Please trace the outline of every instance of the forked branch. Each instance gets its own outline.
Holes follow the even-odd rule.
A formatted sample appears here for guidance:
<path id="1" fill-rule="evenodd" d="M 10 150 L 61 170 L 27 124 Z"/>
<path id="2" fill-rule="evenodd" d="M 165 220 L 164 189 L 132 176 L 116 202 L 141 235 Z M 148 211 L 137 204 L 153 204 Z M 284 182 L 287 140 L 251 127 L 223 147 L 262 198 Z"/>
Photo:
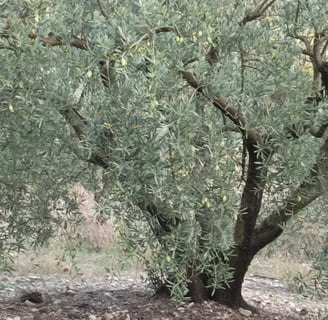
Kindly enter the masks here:
<path id="1" fill-rule="evenodd" d="M 290 196 L 285 199 L 284 204 L 280 209 L 270 214 L 256 229 L 255 235 L 252 240 L 252 249 L 256 252 L 258 251 L 277 238 L 283 231 L 283 225 L 304 208 L 322 195 L 323 191 L 322 180 L 328 173 L 328 136 L 322 146 L 316 163 L 312 169 L 309 175 Z"/>
<path id="2" fill-rule="evenodd" d="M 244 25 L 247 23 L 260 18 L 264 16 L 266 10 L 276 2 L 276 0 L 264 0 L 255 10 L 248 14 L 241 20 L 240 25 Z"/>
<path id="3" fill-rule="evenodd" d="M 230 119 L 237 127 L 242 134 L 243 138 L 247 135 L 245 127 L 246 123 L 246 118 L 237 108 L 230 104 L 226 98 L 222 96 L 218 96 L 212 100 L 212 104 L 221 111 L 223 115 Z M 205 86 L 201 85 L 192 72 L 183 70 L 181 72 L 183 77 L 188 84 L 204 96 L 208 98 L 205 91 Z M 254 131 L 251 135 L 255 134 Z M 255 136 L 251 137 L 255 139 Z"/>

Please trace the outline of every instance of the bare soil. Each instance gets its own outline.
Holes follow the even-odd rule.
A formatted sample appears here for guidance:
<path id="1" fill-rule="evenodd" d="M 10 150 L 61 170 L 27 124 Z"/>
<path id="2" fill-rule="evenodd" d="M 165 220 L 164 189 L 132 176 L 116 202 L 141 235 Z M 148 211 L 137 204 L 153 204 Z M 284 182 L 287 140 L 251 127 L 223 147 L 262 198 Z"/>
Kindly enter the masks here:
<path id="1" fill-rule="evenodd" d="M 313 300 L 295 295 L 289 290 L 288 285 L 277 280 L 268 278 L 251 276 L 245 281 L 244 290 L 245 299 L 259 310 L 259 314 L 250 314 L 244 310 L 233 310 L 213 302 L 208 302 L 200 304 L 189 303 L 178 305 L 165 297 L 157 298 L 149 288 L 139 280 L 123 276 L 119 278 L 107 277 L 88 279 L 53 276 L 29 276 L 23 277 L 6 277 L 0 278 L 0 320 L 58 320 L 75 319 L 98 320 L 140 320 L 179 319 L 183 320 L 228 319 L 266 319 L 270 320 L 291 319 L 318 319 L 318 313 L 323 314 L 327 301 L 321 300 Z"/>

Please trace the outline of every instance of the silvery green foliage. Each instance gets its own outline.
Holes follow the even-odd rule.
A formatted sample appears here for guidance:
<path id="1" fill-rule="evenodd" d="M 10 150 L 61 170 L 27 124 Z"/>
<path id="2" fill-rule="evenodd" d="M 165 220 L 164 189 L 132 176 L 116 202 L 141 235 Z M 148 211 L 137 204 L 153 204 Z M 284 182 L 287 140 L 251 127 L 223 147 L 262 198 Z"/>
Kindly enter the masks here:
<path id="1" fill-rule="evenodd" d="M 303 33 L 326 20 L 323 8 L 306 1 L 278 3 L 270 9 L 266 18 L 257 20 L 242 27 L 239 22 L 254 9 L 251 3 L 236 1 L 156 1 L 152 0 L 126 1 L 101 1 L 105 16 L 94 1 L 26 1 L 1 4 L 3 28 L 9 22 L 15 38 L 0 42 L 12 47 L 1 51 L 0 100 L 1 194 L 1 250 L 6 253 L 30 240 L 41 243 L 52 235 L 59 225 L 78 217 L 76 204 L 68 194 L 70 186 L 78 180 L 99 187 L 99 179 L 92 177 L 93 166 L 85 163 L 98 148 L 105 150 L 110 164 L 103 176 L 109 186 L 107 197 L 111 201 L 102 203 L 104 211 L 114 209 L 129 250 L 134 250 L 145 259 L 148 269 L 155 279 L 172 281 L 173 292 L 180 298 L 186 291 L 186 265 L 195 265 L 200 272 L 206 270 L 214 278 L 208 285 L 216 288 L 229 279 L 230 271 L 223 262 L 233 246 L 233 227 L 239 208 L 242 168 L 242 146 L 240 134 L 227 129 L 218 110 L 211 105 L 210 98 L 219 95 L 225 96 L 244 113 L 248 120 L 246 129 L 255 128 L 270 140 L 270 145 L 259 146 L 258 152 L 276 151 L 264 165 L 268 167 L 268 178 L 262 215 L 279 206 L 285 197 L 308 173 L 315 160 L 313 156 L 318 150 L 320 143 L 304 133 L 304 123 L 323 120 L 328 105 L 322 102 L 319 113 L 305 106 L 304 102 L 311 93 L 312 79 L 304 67 L 300 44 L 288 34 L 292 31 Z M 73 35 L 88 39 L 88 50 L 79 50 L 71 46 L 45 47 L 40 39 L 32 40 L 27 37 L 30 32 L 45 36 L 50 32 L 61 37 L 68 44 Z M 158 236 L 156 222 L 136 205 L 154 201 L 172 225 L 178 226 L 172 232 Z M 78 109 L 89 125 L 81 144 L 59 112 L 68 108 Z M 181 70 L 191 70 L 206 88 L 209 99 L 200 96 L 181 78 Z M 108 59 L 109 88 L 103 87 L 97 62 Z M 294 140 L 286 138 L 286 131 L 292 123 L 301 137 Z M 175 32 L 155 32 L 161 26 L 171 26 Z M 19 16 L 25 9 L 28 13 L 23 24 Z M 64 209 L 59 214 L 56 210 L 59 202 Z M 118 202 L 121 210 L 113 207 Z"/>

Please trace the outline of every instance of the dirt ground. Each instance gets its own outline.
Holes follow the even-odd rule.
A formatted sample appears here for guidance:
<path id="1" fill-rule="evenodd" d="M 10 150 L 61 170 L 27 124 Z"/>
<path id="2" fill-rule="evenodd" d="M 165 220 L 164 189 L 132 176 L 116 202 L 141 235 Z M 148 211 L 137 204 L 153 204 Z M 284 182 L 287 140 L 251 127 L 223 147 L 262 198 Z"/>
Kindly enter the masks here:
<path id="1" fill-rule="evenodd" d="M 322 300 L 316 301 L 303 298 L 299 299 L 288 291 L 288 286 L 273 279 L 256 277 L 249 277 L 245 283 L 244 293 L 247 300 L 259 309 L 259 314 L 248 314 L 245 310 L 235 311 L 213 302 L 198 304 L 191 303 L 178 306 L 166 298 L 155 298 L 152 291 L 142 283 L 137 283 L 132 279 L 93 279 L 73 281 L 56 277 L 28 276 L 27 277 L 5 278 L 0 282 L 4 284 L 0 293 L 0 320 L 59 320 L 74 319 L 97 320 L 140 320 L 179 319 L 183 320 L 228 319 L 268 319 L 272 320 L 289 319 L 319 319 L 316 315 L 320 307 L 324 308 L 326 303 Z"/>

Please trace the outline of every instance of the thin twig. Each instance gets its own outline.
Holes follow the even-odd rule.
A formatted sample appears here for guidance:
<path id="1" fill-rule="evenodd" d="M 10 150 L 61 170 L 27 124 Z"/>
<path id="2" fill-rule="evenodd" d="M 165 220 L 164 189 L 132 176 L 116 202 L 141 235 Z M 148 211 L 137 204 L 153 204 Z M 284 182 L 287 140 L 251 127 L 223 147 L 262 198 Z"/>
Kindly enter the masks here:
<path id="1" fill-rule="evenodd" d="M 177 27 L 175 26 L 161 26 L 163 27 L 156 28 L 155 31 L 156 34 L 161 33 L 173 32 L 179 36 L 181 35 Z M 149 37 L 149 32 L 145 33 L 141 36 L 134 42 L 129 46 L 129 49 L 132 49 L 136 47 L 143 41 L 148 39 Z"/>
<path id="2" fill-rule="evenodd" d="M 129 49 L 132 49 L 136 47 L 144 40 L 148 39 L 148 35 L 149 37 L 148 33 L 143 34 L 137 41 L 135 41 L 131 46 L 130 44 Z"/>
<path id="3" fill-rule="evenodd" d="M 245 92 L 244 91 L 245 79 L 245 74 L 244 76 L 245 70 L 245 56 L 244 54 L 245 52 L 242 46 L 242 44 L 240 41 L 239 45 L 240 59 L 241 77 L 241 93 Z"/>
<path id="4" fill-rule="evenodd" d="M 244 65 L 245 69 L 247 68 L 252 69 L 258 71 L 260 71 L 258 68 L 250 65 L 245 65 L 247 64 Z"/>
<path id="5" fill-rule="evenodd" d="M 178 34 L 176 35 L 181 36 L 181 34 L 178 28 L 174 25 L 175 26 L 166 26 L 160 27 L 156 29 L 155 30 L 156 33 L 168 32 L 172 32 Z"/>
<path id="6" fill-rule="evenodd" d="M 296 10 L 294 23 L 297 24 L 298 18 L 299 18 L 300 6 L 300 1 L 298 0 L 297 6 Z"/>
<path id="7" fill-rule="evenodd" d="M 276 0 L 270 0 L 272 1 L 264 0 L 262 4 L 260 6 L 261 9 L 260 10 L 262 14 L 272 5 L 273 5 Z M 267 2 L 269 3 L 266 3 Z"/>
<path id="8" fill-rule="evenodd" d="M 106 18 L 108 18 L 108 16 L 103 7 L 100 0 L 97 0 L 97 3 L 100 11 L 102 15 Z"/>

